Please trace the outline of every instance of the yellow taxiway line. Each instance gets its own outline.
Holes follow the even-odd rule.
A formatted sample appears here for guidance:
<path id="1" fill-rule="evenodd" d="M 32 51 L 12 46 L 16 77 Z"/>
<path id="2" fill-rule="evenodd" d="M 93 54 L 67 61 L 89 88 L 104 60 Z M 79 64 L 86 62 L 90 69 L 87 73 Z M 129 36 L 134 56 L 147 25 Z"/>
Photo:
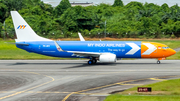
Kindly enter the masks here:
<path id="1" fill-rule="evenodd" d="M 124 85 L 133 85 L 133 84 L 124 84 L 124 83 L 134 82 L 134 81 L 140 81 L 140 80 L 148 80 L 148 79 L 152 79 L 152 80 L 161 80 L 157 78 L 145 78 L 146 79 L 128 80 L 128 81 L 118 82 L 119 83 L 109 84 L 109 85 L 104 85 L 105 86 L 95 87 L 95 88 L 90 88 L 91 89 L 81 90 L 82 91 L 73 92 L 69 94 L 62 101 L 66 101 L 70 96 L 74 94 L 77 94 L 82 92 L 91 91 L 91 90 L 97 90 L 97 89 L 105 88 L 105 87 L 110 87 L 110 86 L 119 85 L 120 84 L 120 85 L 123 85 L 124 84 Z M 164 78 L 168 78 L 168 77 L 179 77 L 180 75 L 177 75 L 177 76 L 165 76 Z M 135 85 L 139 85 L 139 84 L 135 84 Z M 161 79 L 162 80 L 162 79 Z M 141 85 L 141 84 L 140 84 Z"/>
<path id="2" fill-rule="evenodd" d="M 5 96 L 0 98 L 0 100 L 5 99 L 9 97 L 10 97 L 23 93 L 28 91 L 39 87 L 45 85 L 54 81 L 55 79 L 53 77 L 45 75 L 42 75 L 43 76 L 47 77 L 51 79 L 51 81 L 46 82 L 42 84 L 32 87 L 23 91 L 19 91 L 15 93 Z M 32 74 L 41 75 L 41 74 L 38 73 L 25 71 L 19 70 L 19 72 L 23 72 Z M 11 70 L 12 70 L 12 69 L 11 68 Z"/>

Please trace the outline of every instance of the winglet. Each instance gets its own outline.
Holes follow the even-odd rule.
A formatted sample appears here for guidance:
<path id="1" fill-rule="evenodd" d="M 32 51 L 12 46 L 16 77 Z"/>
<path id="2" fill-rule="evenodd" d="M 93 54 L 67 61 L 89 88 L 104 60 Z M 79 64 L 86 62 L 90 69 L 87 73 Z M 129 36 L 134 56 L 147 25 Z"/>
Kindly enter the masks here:
<path id="1" fill-rule="evenodd" d="M 60 52 L 64 51 L 62 49 L 56 41 L 54 41 L 55 44 L 58 51 Z"/>
<path id="2" fill-rule="evenodd" d="M 78 32 L 78 33 L 80 40 L 81 41 L 85 41 L 85 40 L 81 34 L 81 33 Z"/>

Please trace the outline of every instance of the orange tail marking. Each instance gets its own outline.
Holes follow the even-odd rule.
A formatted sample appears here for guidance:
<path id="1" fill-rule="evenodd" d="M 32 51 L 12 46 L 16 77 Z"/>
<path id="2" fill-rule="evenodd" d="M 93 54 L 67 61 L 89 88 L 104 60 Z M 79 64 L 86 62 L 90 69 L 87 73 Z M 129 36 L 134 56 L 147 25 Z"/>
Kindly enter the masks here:
<path id="1" fill-rule="evenodd" d="M 20 29 L 22 29 L 22 25 L 20 25 Z"/>
<path id="2" fill-rule="evenodd" d="M 25 25 L 23 25 L 23 30 L 25 27 Z"/>

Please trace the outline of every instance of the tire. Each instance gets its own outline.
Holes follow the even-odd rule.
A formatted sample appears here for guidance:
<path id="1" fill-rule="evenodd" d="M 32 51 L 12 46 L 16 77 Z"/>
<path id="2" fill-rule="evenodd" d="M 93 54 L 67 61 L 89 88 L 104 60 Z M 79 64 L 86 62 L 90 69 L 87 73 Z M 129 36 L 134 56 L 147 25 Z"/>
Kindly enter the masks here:
<path id="1" fill-rule="evenodd" d="M 157 64 L 160 64 L 160 61 L 158 59 Z"/>
<path id="2" fill-rule="evenodd" d="M 89 65 L 92 65 L 93 63 L 92 59 L 91 61 L 90 59 L 88 62 Z"/>
<path id="3" fill-rule="evenodd" d="M 97 63 L 97 60 L 95 59 L 92 60 L 94 65 L 95 64 Z"/>

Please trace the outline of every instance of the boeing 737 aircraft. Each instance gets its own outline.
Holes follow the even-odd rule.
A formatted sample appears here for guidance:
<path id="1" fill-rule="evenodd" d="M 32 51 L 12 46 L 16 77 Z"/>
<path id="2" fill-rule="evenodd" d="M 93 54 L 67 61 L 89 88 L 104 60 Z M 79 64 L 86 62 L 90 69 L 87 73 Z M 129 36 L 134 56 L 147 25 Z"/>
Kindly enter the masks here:
<path id="1" fill-rule="evenodd" d="M 98 61 L 103 62 L 115 62 L 119 59 L 124 58 L 154 58 L 158 59 L 157 63 L 160 64 L 160 60 L 166 59 L 166 57 L 170 56 L 176 53 L 177 52 L 163 44 L 152 42 L 131 41 L 85 41 L 81 35 L 81 37 L 82 41 L 55 41 L 38 36 L 26 22 L 17 11 L 11 11 L 11 15 L 13 20 L 14 27 L 16 32 L 17 38 L 15 43 L 17 47 L 27 51 L 29 52 L 33 52 L 39 54 L 56 57 L 71 58 L 79 58 L 79 57 L 91 59 L 88 62 L 88 64 L 94 64 Z"/>

